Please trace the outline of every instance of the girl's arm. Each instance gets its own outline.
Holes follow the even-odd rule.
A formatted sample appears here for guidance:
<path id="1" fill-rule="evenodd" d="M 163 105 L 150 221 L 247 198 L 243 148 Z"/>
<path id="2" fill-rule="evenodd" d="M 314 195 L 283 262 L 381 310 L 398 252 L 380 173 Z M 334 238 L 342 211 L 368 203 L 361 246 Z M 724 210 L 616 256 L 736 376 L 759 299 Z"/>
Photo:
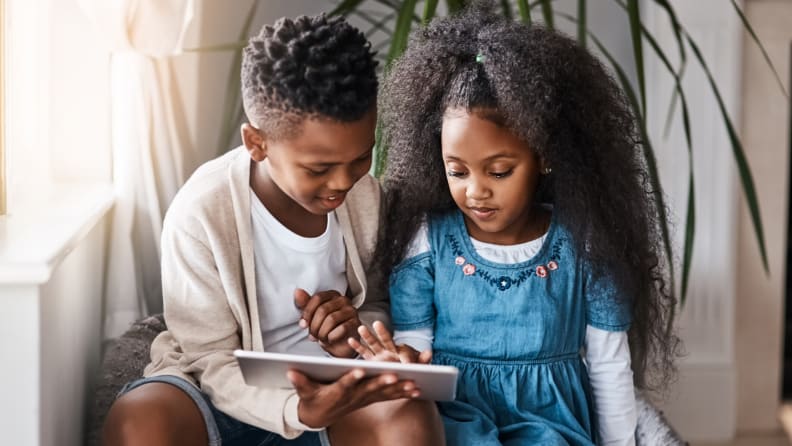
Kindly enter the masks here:
<path id="1" fill-rule="evenodd" d="M 635 434 L 637 415 L 627 331 L 607 331 L 588 325 L 586 331 L 585 345 L 586 353 L 585 357 L 593 395 L 599 434 L 600 444 L 610 446 L 635 445 Z"/>

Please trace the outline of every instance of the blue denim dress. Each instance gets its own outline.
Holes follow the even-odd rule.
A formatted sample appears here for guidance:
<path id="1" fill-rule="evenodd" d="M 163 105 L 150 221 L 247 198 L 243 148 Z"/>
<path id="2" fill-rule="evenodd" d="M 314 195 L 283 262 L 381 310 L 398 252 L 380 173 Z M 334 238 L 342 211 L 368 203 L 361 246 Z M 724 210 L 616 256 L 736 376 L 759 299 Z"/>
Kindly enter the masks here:
<path id="1" fill-rule="evenodd" d="M 527 261 L 515 264 L 498 264 L 480 257 L 474 250 L 461 213 L 456 211 L 430 216 L 428 222 L 429 251 L 404 260 L 390 276 L 390 296 L 394 327 L 397 331 L 431 327 L 434 332 L 433 363 L 456 366 L 460 371 L 456 401 L 438 403 L 444 421 L 448 445 L 593 445 L 596 438 L 596 425 L 587 373 L 581 356 L 587 324 L 604 330 L 624 331 L 630 324 L 630 305 L 618 297 L 605 280 L 595 280 L 573 251 L 568 232 L 553 217 L 544 243 L 539 252 Z"/>

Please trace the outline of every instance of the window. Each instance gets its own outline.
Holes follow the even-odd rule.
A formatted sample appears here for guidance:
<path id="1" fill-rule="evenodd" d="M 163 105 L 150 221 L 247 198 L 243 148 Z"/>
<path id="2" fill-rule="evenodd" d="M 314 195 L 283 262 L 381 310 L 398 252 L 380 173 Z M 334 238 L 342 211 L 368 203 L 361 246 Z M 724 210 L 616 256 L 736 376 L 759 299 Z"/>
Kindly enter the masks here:
<path id="1" fill-rule="evenodd" d="M 5 108 L 5 59 L 4 55 L 5 51 L 5 38 L 4 34 L 6 29 L 5 21 L 4 0 L 0 0 L 0 216 L 6 214 L 6 177 L 5 154 L 5 123 L 6 119 Z"/>

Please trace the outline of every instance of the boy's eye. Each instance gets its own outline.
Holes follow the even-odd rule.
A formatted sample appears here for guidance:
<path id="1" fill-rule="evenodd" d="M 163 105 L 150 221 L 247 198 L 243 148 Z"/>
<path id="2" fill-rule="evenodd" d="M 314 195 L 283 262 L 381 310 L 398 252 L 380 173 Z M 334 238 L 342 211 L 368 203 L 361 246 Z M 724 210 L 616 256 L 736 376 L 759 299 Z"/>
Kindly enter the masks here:
<path id="1" fill-rule="evenodd" d="M 498 179 L 505 178 L 511 175 L 513 171 L 514 170 L 506 170 L 508 171 L 498 172 L 492 172 L 491 175 L 496 178 Z"/>
<path id="2" fill-rule="evenodd" d="M 313 170 L 315 169 L 306 168 L 307 171 L 310 175 L 315 176 L 320 176 L 326 174 L 329 170 L 330 169 Z"/>

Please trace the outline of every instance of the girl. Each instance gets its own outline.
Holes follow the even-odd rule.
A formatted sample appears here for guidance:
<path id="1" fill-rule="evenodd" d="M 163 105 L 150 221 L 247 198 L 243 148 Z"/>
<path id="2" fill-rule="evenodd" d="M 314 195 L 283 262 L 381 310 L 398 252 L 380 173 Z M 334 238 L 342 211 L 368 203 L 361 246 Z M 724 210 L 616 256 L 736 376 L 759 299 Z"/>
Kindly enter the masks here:
<path id="1" fill-rule="evenodd" d="M 382 357 L 383 349 L 398 353 L 406 361 L 431 361 L 460 368 L 457 401 L 439 404 L 449 444 L 489 445 L 494 444 L 554 445 L 633 444 L 636 418 L 634 387 L 662 387 L 672 374 L 677 338 L 665 330 L 675 299 L 669 288 L 659 233 L 658 205 L 650 189 L 633 118 L 621 93 L 600 63 L 572 40 L 542 27 L 513 23 L 479 7 L 456 17 L 436 20 L 413 36 L 406 52 L 393 66 L 386 78 L 381 103 L 389 161 L 384 183 L 387 210 L 385 228 L 377 249 L 382 268 L 390 277 L 391 312 L 395 331 L 393 343 L 381 324 L 375 328 L 380 340 L 361 328 L 366 347 L 349 340 L 361 355 Z"/>

